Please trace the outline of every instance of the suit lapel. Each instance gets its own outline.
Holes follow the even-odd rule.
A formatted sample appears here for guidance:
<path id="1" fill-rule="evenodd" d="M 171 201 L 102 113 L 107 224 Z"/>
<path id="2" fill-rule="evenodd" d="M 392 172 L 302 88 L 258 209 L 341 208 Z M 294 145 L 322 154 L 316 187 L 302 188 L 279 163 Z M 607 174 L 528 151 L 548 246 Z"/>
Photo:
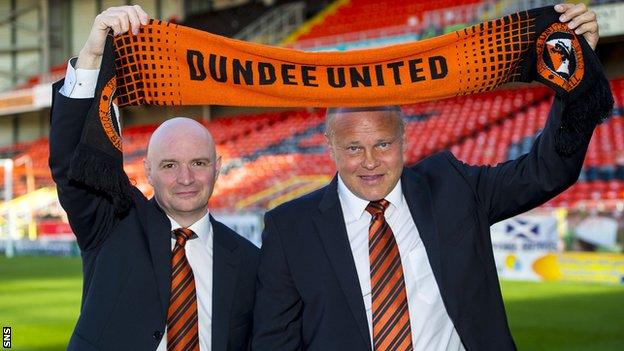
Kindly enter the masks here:
<path id="1" fill-rule="evenodd" d="M 327 255 L 337 277 L 359 330 L 368 349 L 371 350 L 370 341 L 370 337 L 364 303 L 353 256 L 348 240 L 346 229 L 337 191 L 337 177 L 334 177 L 331 183 L 327 186 L 326 191 L 319 205 L 320 215 L 313 218 Z"/>
<path id="2" fill-rule="evenodd" d="M 212 313 L 212 351 L 225 351 L 227 347 L 227 342 L 229 335 L 229 328 L 231 312 L 231 308 L 234 296 L 238 270 L 239 260 L 237 253 L 238 244 L 235 239 L 225 226 L 210 216 L 210 220 L 213 231 L 213 294 Z"/>
<path id="3" fill-rule="evenodd" d="M 213 262 L 212 347 L 213 351 L 226 351 L 229 332 L 230 315 L 238 269 L 238 262 L 239 258 L 236 251 L 238 244 L 228 231 L 227 228 L 210 216 L 210 220 L 213 231 Z M 163 320 L 166 320 L 167 309 L 169 305 L 171 277 L 171 236 L 170 231 L 171 223 L 153 197 L 149 202 L 137 203 L 140 221 L 148 241 L 153 266 L 156 278 L 163 316 Z"/>
<path id="4" fill-rule="evenodd" d="M 147 202 L 137 203 L 137 208 L 139 212 L 139 221 L 143 227 L 149 246 L 150 253 L 161 303 L 161 308 L 163 316 L 163 320 L 166 320 L 167 309 L 169 305 L 171 278 L 171 222 L 159 206 L 154 197 Z"/>
<path id="5" fill-rule="evenodd" d="M 431 190 L 427 181 L 424 176 L 416 171 L 409 168 L 404 168 L 401 179 L 403 192 L 405 197 L 411 214 L 425 247 L 430 265 L 443 298 L 445 297 L 444 290 L 444 285 L 442 284 L 441 257 L 438 232 L 432 206 Z"/>

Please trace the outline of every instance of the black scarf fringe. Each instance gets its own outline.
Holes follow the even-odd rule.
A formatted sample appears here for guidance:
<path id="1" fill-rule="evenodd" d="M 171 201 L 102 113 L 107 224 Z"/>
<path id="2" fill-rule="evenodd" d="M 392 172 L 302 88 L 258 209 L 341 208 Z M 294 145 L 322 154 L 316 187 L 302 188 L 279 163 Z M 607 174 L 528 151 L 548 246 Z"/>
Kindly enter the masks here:
<path id="1" fill-rule="evenodd" d="M 68 177 L 71 181 L 75 181 L 101 193 L 113 203 L 116 214 L 124 214 L 129 210 L 133 202 L 131 195 L 132 193 L 132 187 L 128 178 L 123 169 L 123 163 L 107 154 L 93 147 L 81 142 L 78 146 L 71 161 Z"/>
<path id="2" fill-rule="evenodd" d="M 595 80 L 594 85 L 583 93 L 575 97 L 569 96 L 564 99 L 565 104 L 560 127 L 556 132 L 554 138 L 555 146 L 557 153 L 563 156 L 570 156 L 578 151 L 578 150 L 592 134 L 595 127 L 609 118 L 613 108 L 614 101 L 608 81 L 601 69 Z"/>

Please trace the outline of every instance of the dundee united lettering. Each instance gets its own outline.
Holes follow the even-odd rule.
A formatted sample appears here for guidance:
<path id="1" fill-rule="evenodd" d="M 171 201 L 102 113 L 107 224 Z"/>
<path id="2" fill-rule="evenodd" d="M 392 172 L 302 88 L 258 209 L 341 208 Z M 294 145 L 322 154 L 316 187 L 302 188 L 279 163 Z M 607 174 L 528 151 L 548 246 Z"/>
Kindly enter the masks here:
<path id="1" fill-rule="evenodd" d="M 325 85 L 331 88 L 356 88 L 391 85 L 398 86 L 445 78 L 448 74 L 448 67 L 446 58 L 442 56 L 434 56 L 397 61 L 381 64 L 353 66 L 329 66 L 298 65 L 285 63 L 277 64 L 259 61 L 243 60 L 210 53 L 207 60 L 202 52 L 194 50 L 187 50 L 187 62 L 191 81 L 203 81 L 208 79 L 221 83 L 226 83 L 230 82 L 236 85 L 287 85 L 311 87 L 321 87 Z"/>

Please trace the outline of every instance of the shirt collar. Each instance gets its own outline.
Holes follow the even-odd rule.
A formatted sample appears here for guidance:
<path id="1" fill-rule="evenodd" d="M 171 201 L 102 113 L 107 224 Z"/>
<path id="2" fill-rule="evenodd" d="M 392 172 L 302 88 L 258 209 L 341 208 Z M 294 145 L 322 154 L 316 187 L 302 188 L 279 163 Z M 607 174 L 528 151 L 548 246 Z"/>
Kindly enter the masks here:
<path id="1" fill-rule="evenodd" d="M 338 194 L 341 201 L 349 214 L 345 214 L 349 218 L 348 222 L 360 220 L 369 203 L 369 201 L 360 198 L 351 192 L 341 178 L 340 174 L 338 174 Z M 389 207 L 386 211 L 386 215 L 389 216 L 400 206 L 402 206 L 403 202 L 402 187 L 399 179 L 393 190 L 384 198 L 391 203 Z"/>
<path id="2" fill-rule="evenodd" d="M 212 234 L 212 227 L 210 221 L 209 214 L 208 210 L 207 213 L 201 218 L 190 226 L 187 228 L 193 231 L 202 242 L 203 244 L 207 244 Z M 173 218 L 167 216 L 171 223 L 171 229 L 172 231 L 176 229 L 183 227 L 177 223 Z"/>

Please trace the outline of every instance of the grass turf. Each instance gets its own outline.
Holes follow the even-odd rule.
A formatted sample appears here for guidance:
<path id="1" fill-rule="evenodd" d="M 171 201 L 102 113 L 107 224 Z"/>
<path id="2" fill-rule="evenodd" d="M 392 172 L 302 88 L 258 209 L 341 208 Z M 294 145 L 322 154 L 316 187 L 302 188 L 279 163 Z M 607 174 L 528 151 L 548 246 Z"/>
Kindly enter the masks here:
<path id="1" fill-rule="evenodd" d="M 624 349 L 624 286 L 615 286 L 575 283 L 539 283 L 506 281 L 502 285 L 511 330 L 520 350 L 564 350 L 568 351 L 581 350 L 585 351 L 598 350 L 603 351 Z M 81 272 L 79 258 L 23 257 L 8 259 L 1 257 L 0 262 L 0 326 L 12 326 L 12 350 L 64 350 L 78 315 L 81 291 Z"/>

